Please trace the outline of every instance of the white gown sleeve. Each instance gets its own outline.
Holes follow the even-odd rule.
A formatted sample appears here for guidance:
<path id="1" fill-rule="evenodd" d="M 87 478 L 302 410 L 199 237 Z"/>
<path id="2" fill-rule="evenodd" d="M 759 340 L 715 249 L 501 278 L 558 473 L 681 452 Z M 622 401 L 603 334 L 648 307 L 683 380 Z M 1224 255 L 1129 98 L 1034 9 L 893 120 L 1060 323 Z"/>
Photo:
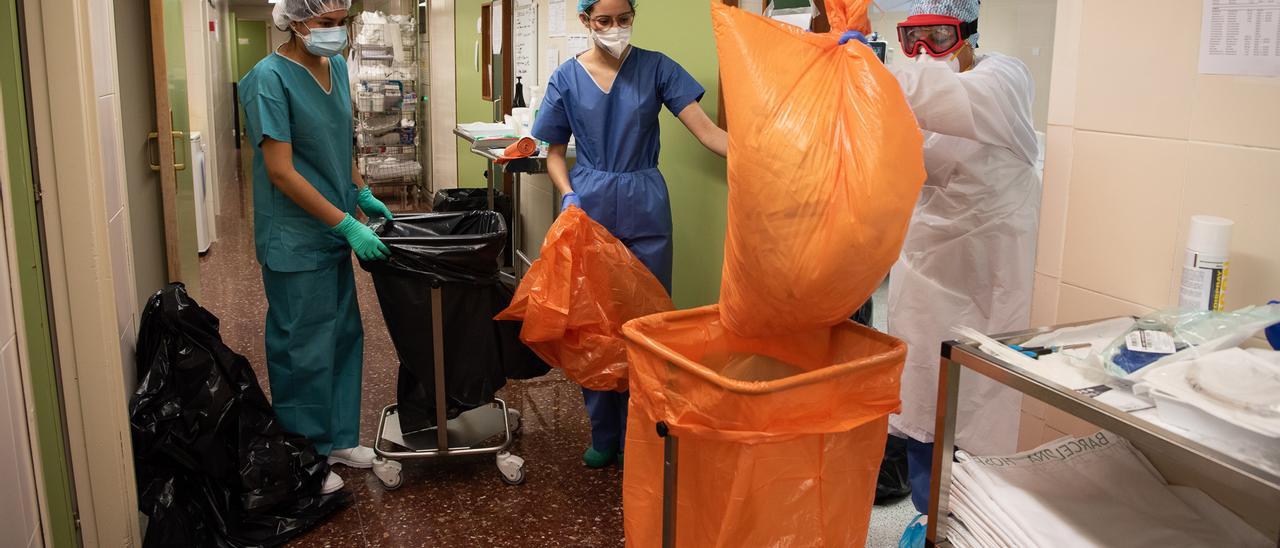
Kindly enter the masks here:
<path id="1" fill-rule="evenodd" d="M 936 133 L 966 138 L 985 144 L 1008 149 L 1021 159 L 1033 164 L 1038 155 L 1038 144 L 1031 119 L 1031 109 L 1035 91 L 1034 81 L 1027 67 L 1019 59 L 997 54 L 989 54 L 980 58 L 975 68 L 963 73 L 956 73 L 941 64 L 914 63 L 889 67 L 895 75 L 922 129 Z"/>

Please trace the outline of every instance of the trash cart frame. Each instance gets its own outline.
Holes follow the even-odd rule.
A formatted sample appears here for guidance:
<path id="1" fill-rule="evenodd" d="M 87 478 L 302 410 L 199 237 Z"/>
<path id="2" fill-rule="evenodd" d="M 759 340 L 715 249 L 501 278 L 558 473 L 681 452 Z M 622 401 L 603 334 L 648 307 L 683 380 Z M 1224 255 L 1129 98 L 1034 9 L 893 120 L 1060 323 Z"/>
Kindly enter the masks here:
<path id="1" fill-rule="evenodd" d="M 504 400 L 495 397 L 492 404 L 467 411 L 452 420 L 448 419 L 444 350 L 442 295 L 442 288 L 434 285 L 431 290 L 431 307 L 436 417 L 435 426 L 412 432 L 402 432 L 399 421 L 398 404 L 391 404 L 384 407 L 380 417 L 374 449 L 379 459 L 400 459 L 455 458 L 493 454 L 502 480 L 511 485 L 521 484 L 525 481 L 524 460 L 508 451 L 520 429 L 521 417 L 520 412 L 509 408 Z M 397 466 L 394 474 L 377 474 L 386 489 L 396 489 L 402 485 L 402 477 Z M 493 446 L 477 446 L 477 444 L 499 434 L 503 434 L 503 442 Z M 404 451 L 382 450 L 383 441 L 396 446 L 403 447 Z"/>

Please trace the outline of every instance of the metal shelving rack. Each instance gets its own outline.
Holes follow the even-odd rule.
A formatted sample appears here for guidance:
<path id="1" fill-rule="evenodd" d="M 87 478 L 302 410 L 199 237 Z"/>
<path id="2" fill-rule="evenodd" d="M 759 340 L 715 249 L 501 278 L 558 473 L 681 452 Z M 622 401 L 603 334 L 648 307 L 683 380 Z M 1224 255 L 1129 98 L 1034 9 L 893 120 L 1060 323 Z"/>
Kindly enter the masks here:
<path id="1" fill-rule="evenodd" d="M 1262 465 L 1252 459 L 1245 458 L 1202 434 L 1173 430 L 1080 394 L 1033 372 L 987 354 L 973 344 L 949 341 L 942 345 L 936 428 L 926 546 L 952 546 L 946 538 L 957 417 L 956 413 L 961 369 L 967 369 L 992 379 L 1082 420 L 1126 438 L 1164 471 L 1165 466 L 1177 474 L 1179 484 L 1199 488 L 1273 539 L 1280 539 L 1280 472 L 1275 462 Z M 1034 336 L 1091 321 L 992 336 L 995 340 L 1008 344 L 1021 344 Z"/>
<path id="2" fill-rule="evenodd" d="M 371 24 L 366 22 L 367 11 L 352 22 L 352 98 L 355 108 L 355 157 L 362 176 L 375 193 L 386 188 L 399 191 L 403 207 L 416 206 L 422 192 L 423 168 L 420 140 L 426 121 L 419 94 L 420 70 L 418 25 L 415 16 L 404 16 L 394 23 L 389 15 L 387 24 Z"/>

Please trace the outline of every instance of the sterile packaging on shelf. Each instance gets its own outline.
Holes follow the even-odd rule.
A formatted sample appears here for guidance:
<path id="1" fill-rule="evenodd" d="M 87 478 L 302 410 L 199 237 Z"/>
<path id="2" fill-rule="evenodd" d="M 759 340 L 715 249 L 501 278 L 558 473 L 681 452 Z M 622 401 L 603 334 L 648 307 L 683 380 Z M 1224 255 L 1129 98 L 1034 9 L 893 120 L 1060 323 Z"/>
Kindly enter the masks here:
<path id="1" fill-rule="evenodd" d="M 1219 312 L 1178 309 L 1157 312 L 1140 318 L 1125 334 L 1091 357 L 1095 365 L 1105 370 L 1111 375 L 1135 382 L 1166 365 L 1199 357 L 1221 350 L 1236 347 L 1267 327 L 1280 321 L 1280 304 L 1247 307 L 1233 312 Z"/>

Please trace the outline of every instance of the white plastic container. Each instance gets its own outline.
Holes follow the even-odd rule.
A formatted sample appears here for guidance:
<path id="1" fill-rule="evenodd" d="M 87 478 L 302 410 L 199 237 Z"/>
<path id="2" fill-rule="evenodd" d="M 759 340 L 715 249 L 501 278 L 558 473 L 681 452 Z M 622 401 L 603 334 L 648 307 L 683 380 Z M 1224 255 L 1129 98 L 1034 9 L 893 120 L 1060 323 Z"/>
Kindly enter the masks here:
<path id="1" fill-rule="evenodd" d="M 1179 307 L 1186 309 L 1220 311 L 1224 310 L 1227 279 L 1229 270 L 1229 250 L 1231 233 L 1234 222 L 1228 219 L 1204 215 L 1196 215 L 1191 218 L 1181 282 Z"/>

